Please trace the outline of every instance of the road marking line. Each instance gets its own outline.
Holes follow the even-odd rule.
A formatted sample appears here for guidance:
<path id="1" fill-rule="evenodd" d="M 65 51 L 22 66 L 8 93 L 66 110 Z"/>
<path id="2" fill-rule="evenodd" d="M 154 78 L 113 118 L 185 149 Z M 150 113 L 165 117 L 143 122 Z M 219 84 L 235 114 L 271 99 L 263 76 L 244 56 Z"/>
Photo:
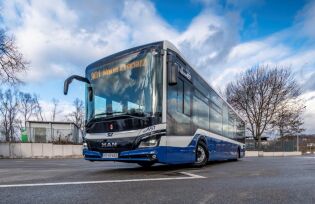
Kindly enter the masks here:
<path id="1" fill-rule="evenodd" d="M 88 184 L 92 184 L 111 183 L 115 183 L 132 182 L 151 181 L 160 181 L 175 180 L 179 180 L 196 179 L 207 178 L 205 177 L 194 174 L 185 172 L 180 172 L 181 174 L 186 175 L 188 176 L 184 177 L 179 177 L 161 178 L 157 178 L 139 179 L 135 179 L 117 180 L 113 180 L 93 181 L 86 181 L 72 182 L 68 182 L 48 183 L 44 183 L 24 184 L 14 184 L 4 185 L 0 185 L 0 188 L 21 187 L 26 187 L 45 186 L 49 186 L 68 185 L 73 185 Z"/>
<path id="2" fill-rule="evenodd" d="M 189 176 L 193 178 L 206 178 L 206 177 L 194 174 L 186 172 L 179 172 L 182 174 Z"/>

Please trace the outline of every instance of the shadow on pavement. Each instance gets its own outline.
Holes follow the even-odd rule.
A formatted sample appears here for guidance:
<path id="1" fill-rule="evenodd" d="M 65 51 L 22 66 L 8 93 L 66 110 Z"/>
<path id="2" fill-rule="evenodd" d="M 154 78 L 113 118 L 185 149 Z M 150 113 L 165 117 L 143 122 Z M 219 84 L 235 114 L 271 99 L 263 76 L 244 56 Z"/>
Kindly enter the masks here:
<path id="1" fill-rule="evenodd" d="M 215 161 L 209 162 L 206 166 L 199 168 L 201 167 L 195 167 L 191 164 L 186 164 L 170 165 L 160 164 L 156 164 L 153 166 L 146 168 L 140 166 L 126 167 L 120 167 L 111 169 L 107 169 L 100 172 L 101 173 L 127 173 L 125 172 L 134 173 L 139 172 L 154 173 L 152 172 L 159 173 L 168 173 L 166 172 L 175 173 L 172 171 L 181 171 L 199 169 L 203 169 L 210 168 L 217 165 L 225 163 L 232 163 L 236 161 L 225 160 L 227 161 Z"/>

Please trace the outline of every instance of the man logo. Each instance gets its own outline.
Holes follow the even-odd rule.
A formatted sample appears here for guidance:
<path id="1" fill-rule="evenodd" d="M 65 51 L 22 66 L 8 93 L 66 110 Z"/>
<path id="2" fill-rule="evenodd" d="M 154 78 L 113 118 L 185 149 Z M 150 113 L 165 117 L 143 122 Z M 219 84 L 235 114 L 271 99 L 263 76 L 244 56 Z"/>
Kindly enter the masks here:
<path id="1" fill-rule="evenodd" d="M 100 144 L 102 145 L 101 146 L 104 148 L 111 147 L 109 148 L 116 147 L 117 147 L 117 142 L 104 142 Z"/>
<path id="2" fill-rule="evenodd" d="M 108 137 L 112 137 L 113 135 L 114 134 L 110 132 L 108 133 L 107 134 Z"/>

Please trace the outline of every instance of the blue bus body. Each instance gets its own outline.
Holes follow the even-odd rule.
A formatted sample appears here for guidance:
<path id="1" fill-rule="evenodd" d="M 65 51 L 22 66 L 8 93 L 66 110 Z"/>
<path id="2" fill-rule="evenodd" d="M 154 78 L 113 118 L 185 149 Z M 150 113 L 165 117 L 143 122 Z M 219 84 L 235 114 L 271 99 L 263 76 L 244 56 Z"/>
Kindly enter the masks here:
<path id="1" fill-rule="evenodd" d="M 162 41 L 126 50 L 102 59 L 86 67 L 86 79 L 91 82 L 86 86 L 86 134 L 83 147 L 83 154 L 85 159 L 91 161 L 110 161 L 144 163 L 155 163 L 174 164 L 195 163 L 197 145 L 201 142 L 206 145 L 208 161 L 237 159 L 245 156 L 245 123 L 232 108 L 187 62 L 174 45 L 167 41 Z M 176 84 L 168 83 L 170 61 L 172 61 L 172 66 L 176 66 Z M 91 97 L 89 92 L 93 92 L 93 97 Z"/>

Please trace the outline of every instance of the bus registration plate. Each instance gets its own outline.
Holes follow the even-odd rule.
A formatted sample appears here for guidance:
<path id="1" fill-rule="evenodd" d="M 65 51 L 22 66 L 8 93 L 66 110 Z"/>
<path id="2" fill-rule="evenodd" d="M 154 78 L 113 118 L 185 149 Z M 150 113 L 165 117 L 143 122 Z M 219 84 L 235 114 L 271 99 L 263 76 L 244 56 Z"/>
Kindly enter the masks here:
<path id="1" fill-rule="evenodd" d="M 118 158 L 118 153 L 103 153 L 103 158 Z"/>

